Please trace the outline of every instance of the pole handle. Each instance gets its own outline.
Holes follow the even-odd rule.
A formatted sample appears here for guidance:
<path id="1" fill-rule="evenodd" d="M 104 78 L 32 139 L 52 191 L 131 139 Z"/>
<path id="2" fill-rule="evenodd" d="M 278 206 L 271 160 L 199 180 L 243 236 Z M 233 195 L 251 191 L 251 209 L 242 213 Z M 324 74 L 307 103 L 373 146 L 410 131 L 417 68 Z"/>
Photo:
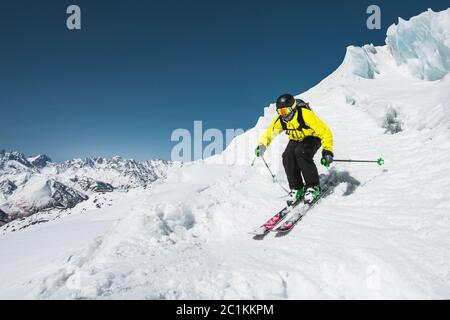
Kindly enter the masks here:
<path id="1" fill-rule="evenodd" d="M 328 170 L 330 168 L 330 164 L 324 159 L 322 159 L 321 162 L 321 164 L 327 168 Z"/>

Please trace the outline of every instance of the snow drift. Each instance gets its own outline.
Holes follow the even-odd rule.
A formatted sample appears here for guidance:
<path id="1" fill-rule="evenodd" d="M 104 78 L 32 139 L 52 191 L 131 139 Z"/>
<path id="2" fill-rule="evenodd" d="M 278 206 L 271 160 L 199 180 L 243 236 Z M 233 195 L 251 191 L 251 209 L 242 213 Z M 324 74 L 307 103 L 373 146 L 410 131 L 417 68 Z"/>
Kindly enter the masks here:
<path id="1" fill-rule="evenodd" d="M 450 191 L 448 153 L 450 149 L 449 130 L 450 97 L 449 40 L 450 9 L 437 13 L 429 11 L 390 28 L 385 46 L 349 47 L 342 65 L 332 74 L 315 87 L 298 96 L 311 103 L 314 110 L 333 130 L 336 158 L 376 158 L 382 154 L 386 159 L 386 167 L 351 164 L 337 164 L 329 171 L 322 167 L 319 172 L 332 181 L 333 192 L 308 214 L 292 233 L 285 237 L 268 236 L 264 241 L 255 241 L 246 233 L 261 224 L 283 205 L 283 191 L 273 181 L 259 160 L 254 168 L 250 167 L 258 135 L 275 116 L 274 105 L 268 107 L 253 129 L 237 137 L 221 155 L 168 170 L 166 181 L 156 181 L 151 190 L 137 191 L 101 211 L 101 217 L 88 207 L 84 215 L 74 214 L 69 225 L 64 219 L 15 233 L 5 233 L 0 242 L 0 260 L 5 261 L 0 268 L 1 297 L 108 299 L 112 298 L 141 299 L 305 299 L 450 298 Z M 53 262 L 37 275 L 27 270 L 36 266 L 36 254 L 19 255 L 9 247 L 20 237 L 22 252 L 29 253 L 33 244 L 58 237 L 64 225 L 66 245 L 50 244 L 42 254 Z M 267 152 L 267 159 L 282 183 L 287 183 L 279 158 L 288 138 L 282 134 Z M 75 237 L 76 232 L 87 225 L 91 227 L 84 237 Z"/>

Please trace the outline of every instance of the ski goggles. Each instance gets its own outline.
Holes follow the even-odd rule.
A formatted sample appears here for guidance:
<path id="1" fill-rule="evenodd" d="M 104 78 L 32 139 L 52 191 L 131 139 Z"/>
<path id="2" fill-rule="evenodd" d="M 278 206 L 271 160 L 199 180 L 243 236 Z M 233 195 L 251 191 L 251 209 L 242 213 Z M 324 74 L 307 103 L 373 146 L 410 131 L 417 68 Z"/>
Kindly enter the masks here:
<path id="1" fill-rule="evenodd" d="M 277 109 L 278 114 L 282 116 L 286 116 L 290 114 L 293 110 L 293 108 L 291 107 L 284 107 L 286 108 L 281 108 Z"/>
<path id="2" fill-rule="evenodd" d="M 293 112 L 296 106 L 296 102 L 290 107 L 286 107 L 277 109 L 278 114 L 282 116 L 287 116 Z"/>

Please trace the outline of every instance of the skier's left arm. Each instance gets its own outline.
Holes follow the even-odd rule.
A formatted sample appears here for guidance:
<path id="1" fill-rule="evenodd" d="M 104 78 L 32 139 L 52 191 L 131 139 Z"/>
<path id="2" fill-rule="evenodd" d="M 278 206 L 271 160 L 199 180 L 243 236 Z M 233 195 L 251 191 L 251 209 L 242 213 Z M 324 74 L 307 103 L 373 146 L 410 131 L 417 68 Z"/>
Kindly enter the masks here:
<path id="1" fill-rule="evenodd" d="M 311 111 L 303 108 L 303 117 L 306 125 L 310 127 L 321 140 L 322 148 L 327 151 L 333 154 L 333 136 L 331 131 L 329 127 L 316 115 Z"/>
<path id="2" fill-rule="evenodd" d="M 278 117 L 276 118 L 275 118 L 267 129 L 261 136 L 259 140 L 258 146 L 255 151 L 255 153 L 258 157 L 263 156 L 263 155 L 275 137 L 277 137 L 283 130 L 279 117 Z"/>

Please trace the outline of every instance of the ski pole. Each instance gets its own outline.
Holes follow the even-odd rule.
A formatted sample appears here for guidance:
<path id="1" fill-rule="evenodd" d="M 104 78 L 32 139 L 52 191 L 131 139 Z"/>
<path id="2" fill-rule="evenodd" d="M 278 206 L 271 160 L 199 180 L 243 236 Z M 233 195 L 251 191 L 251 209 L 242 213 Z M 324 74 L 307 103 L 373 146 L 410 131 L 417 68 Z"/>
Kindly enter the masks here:
<path id="1" fill-rule="evenodd" d="M 284 187 L 283 187 L 276 177 L 277 176 L 273 174 L 270 168 L 265 160 L 263 156 L 259 157 L 262 159 L 266 167 L 270 173 L 274 181 L 276 181 L 285 192 L 289 195 L 291 193 Z"/>
<path id="2" fill-rule="evenodd" d="M 379 159 L 375 160 L 338 160 L 340 159 L 333 160 L 333 162 L 337 162 L 354 163 L 376 163 L 381 166 L 385 163 L 384 159 L 380 157 Z M 321 161 L 322 165 L 329 166 L 329 164 L 324 160 Z"/>

